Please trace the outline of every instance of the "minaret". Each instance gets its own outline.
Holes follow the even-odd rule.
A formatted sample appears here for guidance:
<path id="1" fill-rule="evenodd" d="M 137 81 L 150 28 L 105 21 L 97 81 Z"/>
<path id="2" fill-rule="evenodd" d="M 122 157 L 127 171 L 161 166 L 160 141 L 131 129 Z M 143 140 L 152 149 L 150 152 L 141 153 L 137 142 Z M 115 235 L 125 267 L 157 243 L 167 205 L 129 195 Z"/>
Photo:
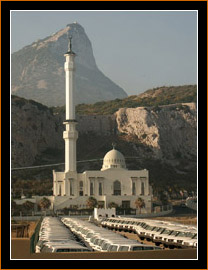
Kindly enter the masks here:
<path id="1" fill-rule="evenodd" d="M 69 39 L 68 52 L 63 55 L 66 57 L 66 61 L 64 66 L 66 79 L 65 78 L 66 96 L 66 119 L 64 122 L 66 129 L 63 133 L 63 137 L 65 141 L 65 172 L 72 171 L 76 172 L 76 141 L 78 137 L 78 133 L 76 130 L 76 126 L 77 122 L 75 119 L 75 108 L 73 94 L 74 96 L 74 73 L 75 69 L 74 64 L 74 60 L 76 55 L 72 50 L 72 38 L 70 35 Z"/>

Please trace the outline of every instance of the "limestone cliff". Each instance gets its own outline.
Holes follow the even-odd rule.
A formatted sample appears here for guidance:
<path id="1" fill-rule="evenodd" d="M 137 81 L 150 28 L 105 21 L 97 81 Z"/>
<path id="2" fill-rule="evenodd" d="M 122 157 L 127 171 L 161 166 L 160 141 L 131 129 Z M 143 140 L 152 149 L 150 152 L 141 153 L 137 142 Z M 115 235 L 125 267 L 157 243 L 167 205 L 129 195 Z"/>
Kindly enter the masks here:
<path id="1" fill-rule="evenodd" d="M 196 107 L 195 103 L 181 103 L 183 104 L 168 105 L 156 107 L 121 108 L 116 113 L 117 128 L 119 132 L 126 134 L 135 136 L 140 143 L 152 150 L 152 158 L 171 160 L 183 157 L 183 158 L 192 159 L 196 158 L 197 144 L 197 122 Z"/>
<path id="2" fill-rule="evenodd" d="M 102 158 L 111 145 L 112 141 L 118 141 L 120 151 L 127 156 L 137 156 L 143 159 L 153 159 L 165 161 L 172 161 L 180 159 L 185 159 L 191 161 L 196 161 L 197 149 L 197 114 L 195 102 L 194 103 L 179 104 L 156 107 L 121 108 L 113 115 L 89 115 L 77 116 L 79 136 L 78 143 L 79 159 L 94 158 L 98 157 Z M 12 96 L 12 113 L 11 117 L 12 121 L 11 125 L 12 167 L 33 165 L 37 161 L 39 157 L 52 156 L 54 160 L 58 160 L 58 155 L 61 151 L 60 161 L 64 162 L 64 141 L 62 137 L 64 114 L 53 114 L 50 109 L 36 102 Z M 125 142 L 130 148 L 125 148 Z"/>
<path id="3" fill-rule="evenodd" d="M 27 166 L 34 164 L 36 157 L 47 149 L 59 149 L 63 148 L 61 139 L 62 135 L 62 125 L 61 121 L 58 116 L 54 116 L 50 110 L 45 106 L 39 103 L 21 98 L 12 96 L 11 105 L 11 157 L 12 167 Z"/>

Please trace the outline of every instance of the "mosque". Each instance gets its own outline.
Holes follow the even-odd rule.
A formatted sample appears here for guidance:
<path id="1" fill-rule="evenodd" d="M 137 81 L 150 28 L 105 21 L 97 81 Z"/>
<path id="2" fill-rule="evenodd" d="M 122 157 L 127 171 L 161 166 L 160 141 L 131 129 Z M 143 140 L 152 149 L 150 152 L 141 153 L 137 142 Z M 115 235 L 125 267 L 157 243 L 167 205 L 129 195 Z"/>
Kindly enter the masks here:
<path id="1" fill-rule="evenodd" d="M 65 141 L 65 172 L 57 172 L 53 169 L 53 196 L 52 198 L 54 210 L 77 206 L 80 208 L 86 208 L 86 203 L 89 197 L 93 197 L 97 200 L 100 207 L 107 208 L 110 203 L 114 203 L 125 208 L 135 208 L 135 201 L 139 196 L 144 200 L 145 206 L 142 212 L 147 213 L 151 213 L 152 197 L 152 189 L 149 183 L 149 175 L 148 170 L 128 170 L 126 166 L 125 159 L 122 153 L 115 149 L 115 144 L 112 149 L 104 156 L 102 167 L 100 171 L 94 171 L 90 170 L 82 173 L 77 173 L 76 162 L 76 142 L 78 137 L 78 133 L 76 129 L 77 122 L 75 118 L 75 108 L 73 96 L 74 92 L 74 79 L 75 65 L 74 60 L 76 55 L 72 50 L 72 39 L 70 36 L 69 41 L 68 52 L 64 55 L 66 59 L 64 67 L 65 71 L 66 99 L 66 120 L 64 121 L 65 129 L 63 133 L 63 138 Z"/>

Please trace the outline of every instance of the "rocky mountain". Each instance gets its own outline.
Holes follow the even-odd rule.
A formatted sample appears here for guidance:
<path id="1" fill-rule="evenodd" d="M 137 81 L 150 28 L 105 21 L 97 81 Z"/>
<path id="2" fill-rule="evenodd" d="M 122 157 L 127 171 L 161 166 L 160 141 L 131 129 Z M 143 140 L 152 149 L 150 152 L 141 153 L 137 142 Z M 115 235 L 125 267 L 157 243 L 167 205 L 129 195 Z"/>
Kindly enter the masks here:
<path id="1" fill-rule="evenodd" d="M 113 114 L 105 115 L 77 115 L 79 136 L 77 144 L 78 160 L 102 159 L 107 151 L 112 148 L 112 142 L 116 142 L 118 150 L 122 152 L 126 158 L 127 166 L 130 169 L 138 169 L 146 168 L 150 170 L 150 180 L 157 185 L 168 183 L 183 183 L 189 181 L 190 187 L 196 186 L 197 133 L 197 111 L 195 103 L 181 103 L 177 104 L 158 106 L 130 108 L 121 108 Z M 16 167 L 64 162 L 64 141 L 62 137 L 64 114 L 63 112 L 55 113 L 50 109 L 36 102 L 18 97 L 12 95 L 12 135 L 11 139 L 12 145 L 12 167 Z M 78 163 L 79 172 L 88 169 L 100 169 L 102 161 L 92 163 Z M 51 178 L 51 170 L 55 168 L 48 168 L 48 177 Z M 133 160 L 131 157 L 137 157 Z"/>
<path id="2" fill-rule="evenodd" d="M 32 99 L 48 106 L 60 106 L 65 104 L 65 89 L 64 54 L 67 50 L 68 46 L 68 36 L 69 34 L 73 36 L 72 43 L 73 50 L 77 55 L 75 59 L 76 65 L 75 83 L 76 85 L 75 100 L 76 104 L 83 103 L 93 103 L 99 101 L 110 100 L 117 98 L 123 98 L 127 96 L 124 90 L 103 74 L 96 65 L 91 43 L 85 32 L 84 28 L 78 23 L 67 24 L 65 28 L 52 35 L 40 40 L 38 40 L 11 55 L 11 74 L 12 94 L 29 99 Z"/>
<path id="3" fill-rule="evenodd" d="M 61 138 L 63 129 L 61 123 L 61 119 L 58 119 L 58 116 L 54 117 L 53 113 L 45 106 L 41 104 L 31 100 L 27 100 L 16 96 L 12 96 L 11 101 L 11 135 L 12 133 L 11 142 L 11 159 L 12 167 L 17 167 L 21 166 L 34 164 L 36 159 L 39 154 L 44 152 L 47 149 L 53 148 L 58 150 L 64 147 Z"/>

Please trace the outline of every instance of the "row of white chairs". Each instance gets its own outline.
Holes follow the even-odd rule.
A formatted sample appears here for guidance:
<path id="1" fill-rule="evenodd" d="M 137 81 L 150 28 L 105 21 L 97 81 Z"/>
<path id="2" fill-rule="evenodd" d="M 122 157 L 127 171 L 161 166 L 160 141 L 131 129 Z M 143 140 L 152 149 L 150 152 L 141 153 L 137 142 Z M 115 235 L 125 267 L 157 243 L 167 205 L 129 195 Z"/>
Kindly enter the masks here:
<path id="1" fill-rule="evenodd" d="M 87 246 L 91 248 L 95 251 L 103 252 L 122 251 L 131 251 L 146 250 L 161 249 L 152 245 L 146 245 L 134 240 L 129 239 L 119 234 L 112 232 L 87 221 L 76 218 L 65 217 L 61 219 L 64 224 L 69 227 L 72 232 L 76 234 L 79 238 L 83 240 Z"/>
<path id="2" fill-rule="evenodd" d="M 87 248 L 86 248 L 83 242 L 82 243 L 78 242 L 76 238 L 70 230 L 56 217 L 45 217 L 42 222 L 41 225 L 39 233 L 39 239 L 36 245 L 35 251 L 36 253 L 45 252 L 49 253 L 52 252 L 82 252 L 91 251 Z"/>
<path id="3" fill-rule="evenodd" d="M 120 217 L 113 218 L 106 218 L 101 221 L 101 225 L 105 228 L 111 229 L 112 230 L 119 231 L 132 232 L 137 234 L 141 240 L 145 240 L 154 242 L 158 246 L 162 245 L 165 247 L 173 248 L 175 247 L 180 248 L 197 247 L 197 228 L 194 226 L 189 226 L 174 222 L 158 220 L 147 219 L 143 219 Z"/>

